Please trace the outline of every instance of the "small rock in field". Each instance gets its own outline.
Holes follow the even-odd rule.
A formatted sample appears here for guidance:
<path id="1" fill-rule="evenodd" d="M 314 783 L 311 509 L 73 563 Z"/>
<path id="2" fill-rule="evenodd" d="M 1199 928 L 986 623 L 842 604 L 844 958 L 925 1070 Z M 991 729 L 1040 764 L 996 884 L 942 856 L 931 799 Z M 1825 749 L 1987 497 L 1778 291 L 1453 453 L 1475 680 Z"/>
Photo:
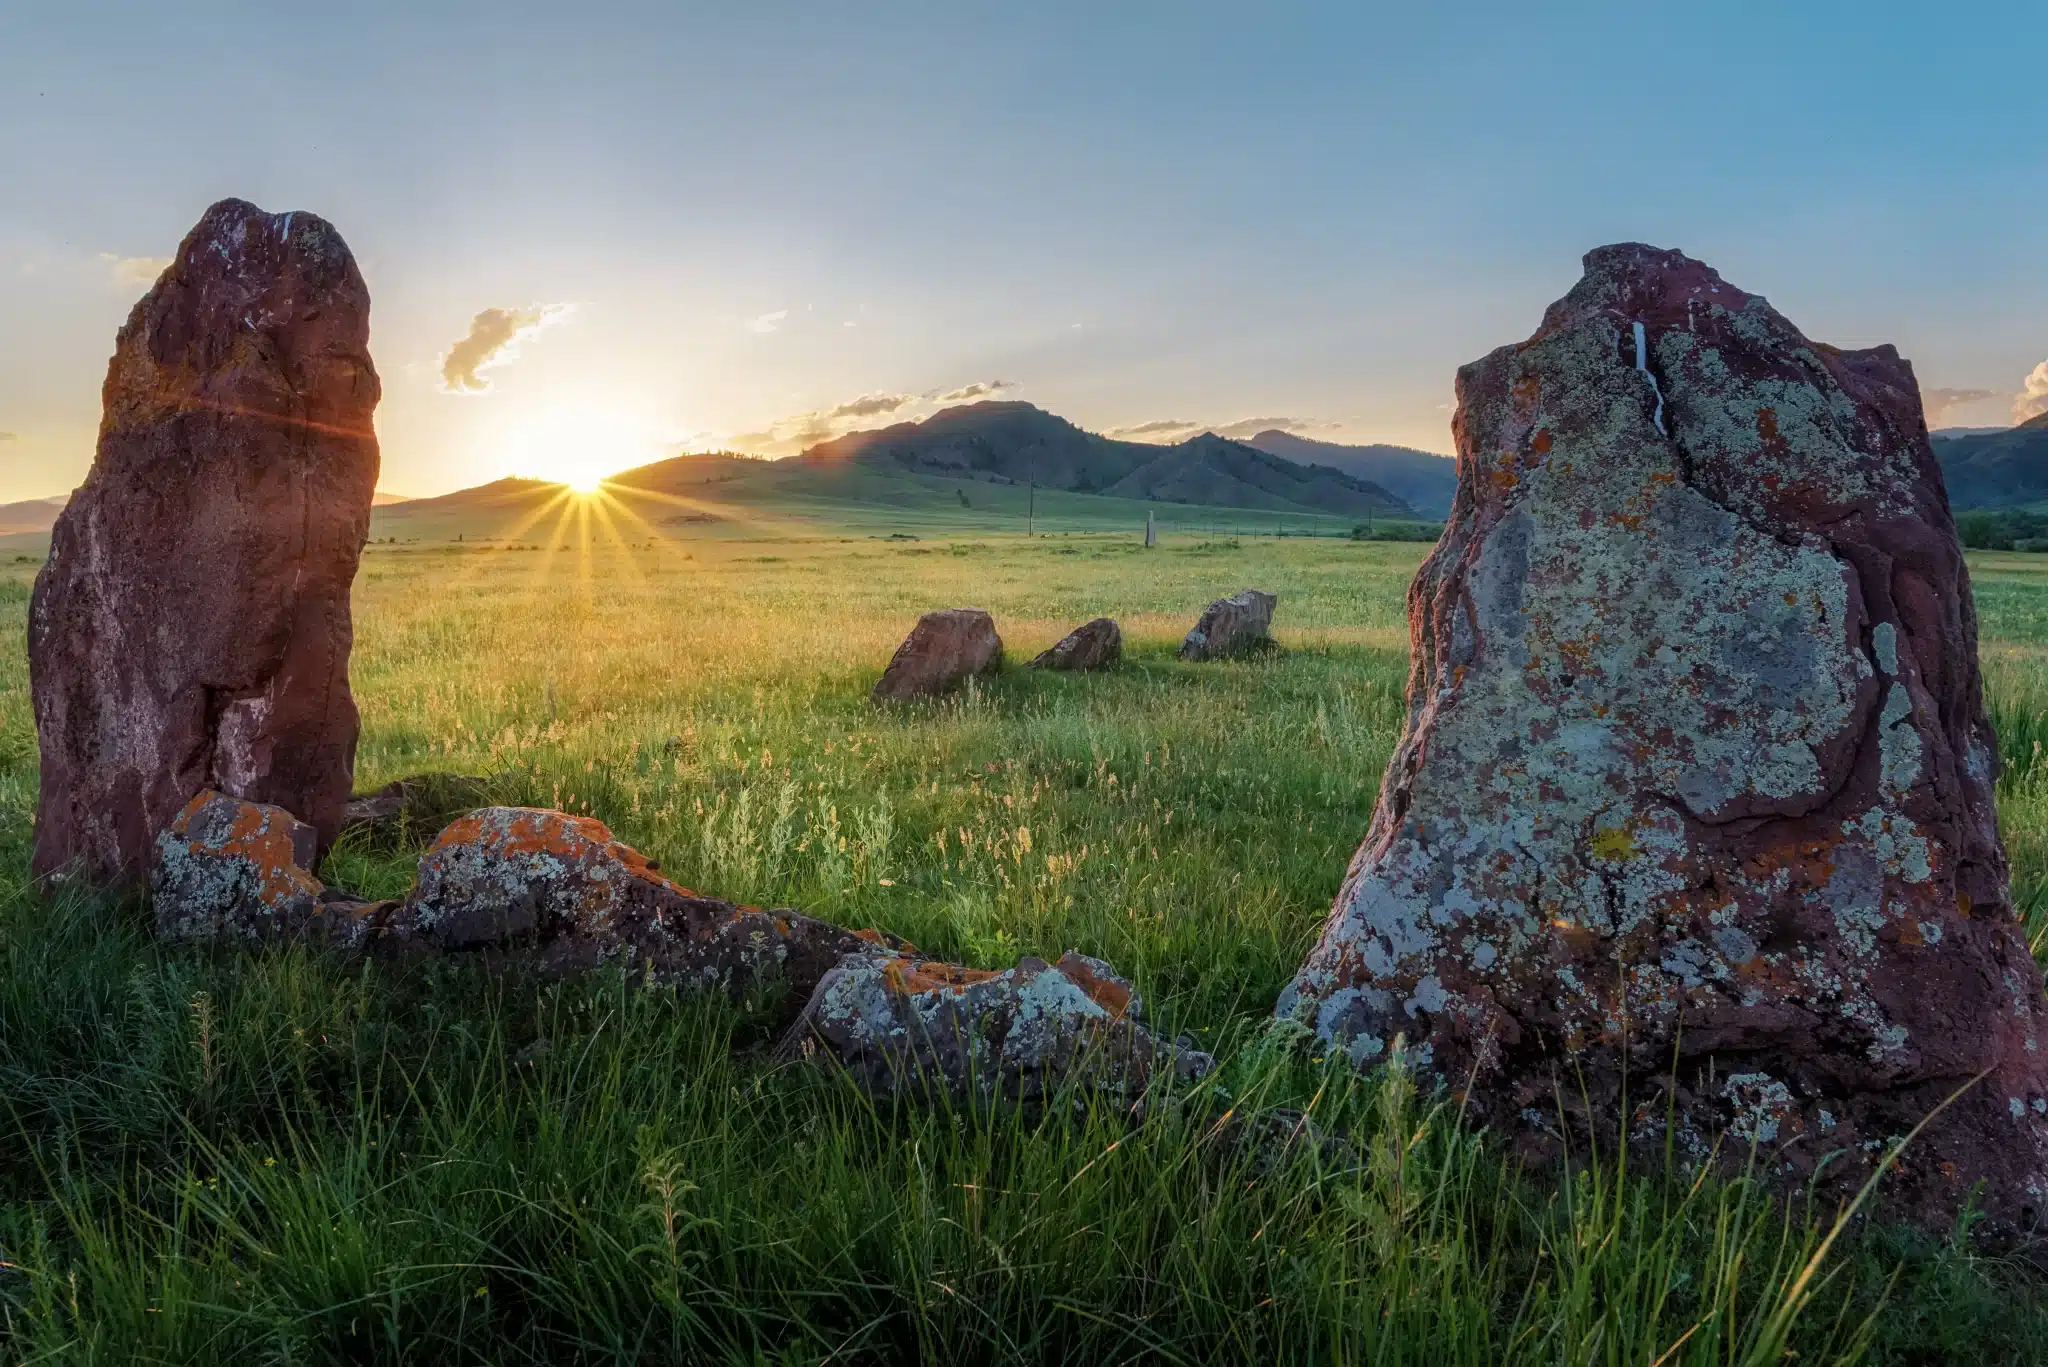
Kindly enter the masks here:
<path id="1" fill-rule="evenodd" d="M 171 940 L 219 940 L 254 943 L 292 937 L 323 939 L 342 948 L 360 945 L 392 907 L 391 903 L 367 902 L 325 887 L 311 872 L 317 841 L 314 830 L 281 808 L 205 790 L 196 795 L 158 837 L 150 885 L 158 935 Z"/>
<path id="2" fill-rule="evenodd" d="M 1070 1082 L 1136 1099 L 1155 1082 L 1196 1078 L 1215 1066 L 1212 1056 L 1163 1041 L 1141 1025 L 1141 1004 L 1130 985 L 1100 961 L 1070 952 L 1056 966 L 1028 956 L 1005 972 L 975 970 L 894 953 L 845 958 L 821 981 L 791 1039 L 815 1041 L 877 1094 L 1041 1101 Z"/>
<path id="3" fill-rule="evenodd" d="M 1068 671 L 1086 671 L 1110 668 L 1120 662 L 1122 645 L 1120 628 L 1115 620 L 1107 617 L 1098 617 L 1077 628 L 1056 644 L 1030 661 L 1031 667 Z"/>
<path id="4" fill-rule="evenodd" d="M 1212 602 L 1185 638 L 1178 655 L 1184 660 L 1197 661 L 1238 658 L 1271 646 L 1270 626 L 1277 599 L 1276 595 L 1248 588 L 1228 597 Z"/>
<path id="5" fill-rule="evenodd" d="M 982 609 L 962 608 L 925 613 L 897 650 L 871 695 L 878 700 L 900 700 L 937 695 L 954 689 L 970 677 L 993 675 L 1001 668 L 1002 646 L 991 615 Z"/>

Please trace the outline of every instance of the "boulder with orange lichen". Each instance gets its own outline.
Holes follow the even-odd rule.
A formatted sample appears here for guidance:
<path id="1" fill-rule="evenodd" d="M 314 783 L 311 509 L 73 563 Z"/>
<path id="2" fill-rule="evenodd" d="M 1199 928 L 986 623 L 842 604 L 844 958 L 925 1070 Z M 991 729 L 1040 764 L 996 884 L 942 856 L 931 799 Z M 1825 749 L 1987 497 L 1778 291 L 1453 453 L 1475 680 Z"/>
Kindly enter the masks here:
<path id="1" fill-rule="evenodd" d="M 288 938 L 324 940 L 343 947 L 358 947 L 372 935 L 393 904 L 363 901 L 327 888 L 311 872 L 317 841 L 313 829 L 279 807 L 239 799 L 205 789 L 194 796 L 157 838 L 150 883 L 157 933 L 167 939 L 257 943 Z"/>
<path id="2" fill-rule="evenodd" d="M 1132 986 L 1099 960 L 1069 952 L 1055 966 L 1030 956 L 1004 972 L 970 969 L 894 953 L 848 957 L 823 978 L 791 1037 L 791 1045 L 821 1048 L 877 1094 L 1041 1101 L 1070 1085 L 1134 1100 L 1156 1085 L 1200 1077 L 1215 1065 L 1210 1055 L 1160 1039 L 1142 1024 L 1142 1005 Z"/>
<path id="3" fill-rule="evenodd" d="M 791 911 L 766 911 L 696 894 L 664 877 L 656 862 L 614 838 L 597 819 L 537 808 L 487 807 L 458 819 L 443 831 L 422 859 L 417 884 L 391 922 L 386 938 L 394 947 L 410 944 L 451 952 L 492 949 L 528 952 L 545 969 L 561 972 L 612 965 L 665 982 L 741 993 L 751 988 L 781 984 L 799 1004 L 843 956 L 879 953 L 901 943 L 876 932 L 852 932 Z"/>

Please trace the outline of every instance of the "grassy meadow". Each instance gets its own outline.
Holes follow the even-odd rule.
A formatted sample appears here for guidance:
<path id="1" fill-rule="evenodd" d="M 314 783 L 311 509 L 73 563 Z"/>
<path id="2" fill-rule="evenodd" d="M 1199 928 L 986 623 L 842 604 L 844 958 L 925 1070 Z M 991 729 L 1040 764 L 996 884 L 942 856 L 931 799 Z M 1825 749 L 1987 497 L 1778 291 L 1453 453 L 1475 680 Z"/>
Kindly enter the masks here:
<path id="1" fill-rule="evenodd" d="M 1142 1122 L 1086 1097 L 1039 1114 L 876 1105 L 823 1067 L 776 1061 L 761 1013 L 601 978 L 551 983 L 463 964 L 374 969 L 294 948 L 249 955 L 156 947 L 142 906 L 36 893 L 25 878 L 37 764 L 22 642 L 33 555 L 0 562 L 0 1334 L 7 1362 L 1221 1362 L 1658 1364 L 2036 1362 L 2048 1359 L 2048 1285 L 2037 1271 L 1861 1220 L 1828 1245 L 1835 1211 L 1589 1155 L 1569 1173 L 1520 1174 L 1397 1066 L 1359 1078 L 1265 1023 L 1274 997 L 1312 941 L 1367 817 L 1402 718 L 1407 646 L 1403 592 L 1426 547 L 1326 539 L 1169 535 L 1159 548 L 1050 517 L 1038 538 L 943 526 L 927 509 L 907 541 L 866 522 L 721 525 L 659 536 L 556 527 L 531 550 L 423 537 L 370 548 L 355 593 L 360 788 L 430 768 L 490 774 L 505 798 L 595 813 L 689 887 L 902 933 L 927 951 L 990 968 L 1079 948 L 1137 979 L 1153 1022 L 1220 1054 L 1217 1076 Z M 1988 679 L 2006 750 L 2001 814 L 2038 953 L 2048 935 L 2048 557 L 1973 555 Z M 998 680 L 936 705 L 878 710 L 866 692 L 920 610 L 969 603 L 994 612 L 1011 660 Z M 1250 584 L 1278 592 L 1280 653 L 1250 663 L 1183 666 L 1173 650 L 1206 601 Z M 1126 667 L 1099 677 L 1038 676 L 1021 662 L 1099 612 L 1124 624 Z M 1354 1160 L 1225 1140 L 1281 1106 L 1347 1136 Z M 402 892 L 417 853 L 343 844 L 325 876 L 364 894 Z"/>

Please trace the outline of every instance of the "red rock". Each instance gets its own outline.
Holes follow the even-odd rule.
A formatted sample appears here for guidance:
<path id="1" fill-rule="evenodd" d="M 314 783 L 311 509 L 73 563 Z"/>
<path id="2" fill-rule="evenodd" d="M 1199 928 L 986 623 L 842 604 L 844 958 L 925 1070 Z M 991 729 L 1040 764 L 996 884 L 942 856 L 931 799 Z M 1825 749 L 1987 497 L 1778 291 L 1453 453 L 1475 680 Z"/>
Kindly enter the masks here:
<path id="1" fill-rule="evenodd" d="M 1249 588 L 1210 604 L 1180 647 L 1180 658 L 1193 662 L 1243 657 L 1271 646 L 1270 626 L 1277 599 L 1276 595 Z"/>
<path id="2" fill-rule="evenodd" d="M 1067 671 L 1089 671 L 1113 667 L 1121 661 L 1121 630 L 1113 618 L 1099 617 L 1082 625 L 1030 661 L 1031 667 Z"/>
<path id="3" fill-rule="evenodd" d="M 1070 1084 L 1135 1099 L 1156 1083 L 1198 1077 L 1215 1066 L 1210 1055 L 1161 1040 L 1142 1024 L 1142 1004 L 1129 983 L 1100 961 L 1069 952 L 1055 966 L 1030 956 L 1004 972 L 964 968 L 902 954 L 847 957 L 820 982 L 790 1040 L 797 1045 L 809 1040 L 878 1094 L 1041 1101 Z"/>
<path id="4" fill-rule="evenodd" d="M 1485 1120 L 1537 1153 L 1555 1152 L 1560 1097 L 1570 1124 L 1661 1146 L 1667 1113 L 1681 1152 L 1742 1160 L 1755 1141 L 1768 1171 L 1798 1182 L 1831 1153 L 1826 1180 L 1857 1184 L 1875 1155 L 1981 1071 L 1989 1074 L 1920 1138 L 1890 1188 L 1902 1214 L 1944 1228 L 1974 1182 L 1995 1228 L 2021 1230 L 2048 1208 L 2048 998 L 2015 916 L 1992 804 L 1997 748 L 1983 708 L 1970 587 L 1910 368 L 1890 346 L 1850 352 L 1811 342 L 1767 304 L 1680 254 L 1627 244 L 1590 253 L 1584 277 L 1527 342 L 1499 349 L 1458 374 L 1458 494 L 1449 527 L 1409 591 L 1413 645 L 1409 724 L 1322 938 L 1278 1006 L 1369 1064 L 1399 1036 Z"/>
<path id="5" fill-rule="evenodd" d="M 42 768 L 32 867 L 42 876 L 70 869 L 97 881 L 130 882 L 143 876 L 154 836 L 203 788 L 282 807 L 308 822 L 322 846 L 334 836 L 349 790 L 358 719 L 348 688 L 349 598 L 380 463 L 371 417 L 380 389 L 368 350 L 368 294 L 347 248 L 330 224 L 308 213 L 270 215 L 230 199 L 210 208 L 120 330 L 103 391 L 104 413 L 95 465 L 58 520 L 31 602 L 28 649 Z"/>
<path id="6" fill-rule="evenodd" d="M 876 700 L 903 700 L 940 694 L 958 687 L 970 677 L 994 675 L 1002 666 L 1002 644 L 989 613 L 980 609 L 963 608 L 930 612 L 921 616 L 909 636 L 898 648 L 872 693 Z"/>
<path id="7" fill-rule="evenodd" d="M 542 967 L 560 973 L 612 963 L 661 981 L 738 992 L 779 982 L 799 1006 L 841 957 L 894 951 L 902 942 L 876 932 L 853 932 L 789 911 L 765 911 L 695 894 L 666 878 L 655 863 L 615 838 L 601 821 L 544 809 L 490 806 L 460 818 L 443 831 L 421 860 L 418 882 L 391 923 L 387 937 L 447 951 L 513 948 L 531 953 Z"/>
<path id="8" fill-rule="evenodd" d="M 279 807 L 249 802 L 205 789 L 194 796 L 157 838 L 150 885 L 157 932 L 165 939 L 255 943 L 287 938 L 321 939 L 343 947 L 357 947 L 371 935 L 393 904 L 364 901 L 330 891 L 310 872 L 317 841 L 314 830 Z"/>

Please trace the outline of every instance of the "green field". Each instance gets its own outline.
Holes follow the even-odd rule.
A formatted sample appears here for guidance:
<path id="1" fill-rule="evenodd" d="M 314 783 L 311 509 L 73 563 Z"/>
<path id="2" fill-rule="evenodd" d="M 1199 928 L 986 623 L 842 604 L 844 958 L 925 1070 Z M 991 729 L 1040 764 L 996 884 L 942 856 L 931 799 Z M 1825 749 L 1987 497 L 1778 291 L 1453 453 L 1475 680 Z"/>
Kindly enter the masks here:
<path id="1" fill-rule="evenodd" d="M 140 907 L 34 894 L 25 877 L 36 764 L 22 644 L 31 561 L 0 568 L 0 1340 L 10 1361 L 356 1361 L 1684 1363 L 2030 1363 L 2048 1352 L 2048 1284 L 2021 1266 L 1861 1220 L 1821 1257 L 1834 1210 L 1774 1205 L 1755 1187 L 1593 1161 L 1523 1176 L 1396 1069 L 1360 1079 L 1264 1025 L 1272 1000 L 1311 942 L 1365 823 L 1401 721 L 1407 646 L 1403 594 L 1422 546 L 1170 533 L 1155 551 L 1052 508 L 1032 540 L 946 513 L 938 496 L 893 521 L 869 508 L 652 528 L 574 517 L 477 545 L 474 531 L 381 518 L 356 589 L 355 690 L 364 715 L 359 787 L 429 768 L 493 774 L 504 798 L 593 812 L 694 889 L 896 931 L 928 951 L 988 967 L 1079 948 L 1137 979 L 1155 1021 L 1220 1053 L 1216 1079 L 1142 1121 L 1084 1100 L 1037 1114 L 877 1106 L 819 1064 L 776 1062 L 760 1015 L 606 978 L 553 984 L 465 965 L 373 970 L 297 949 L 250 955 L 157 948 Z M 2005 749 L 2001 815 L 2038 953 L 2048 935 L 2047 560 L 1974 555 L 1987 677 Z M 879 710 L 866 692 L 920 610 L 971 603 L 994 612 L 1012 661 L 997 681 L 939 705 Z M 1250 584 L 1278 592 L 1280 653 L 1248 664 L 1182 665 L 1173 648 L 1206 601 Z M 1113 675 L 1046 678 L 1018 667 L 1077 622 L 1103 612 L 1123 621 L 1128 663 Z M 326 876 L 365 894 L 401 892 L 414 855 L 343 846 Z M 1352 1156 L 1233 1140 L 1277 1107 L 1301 1107 Z"/>

